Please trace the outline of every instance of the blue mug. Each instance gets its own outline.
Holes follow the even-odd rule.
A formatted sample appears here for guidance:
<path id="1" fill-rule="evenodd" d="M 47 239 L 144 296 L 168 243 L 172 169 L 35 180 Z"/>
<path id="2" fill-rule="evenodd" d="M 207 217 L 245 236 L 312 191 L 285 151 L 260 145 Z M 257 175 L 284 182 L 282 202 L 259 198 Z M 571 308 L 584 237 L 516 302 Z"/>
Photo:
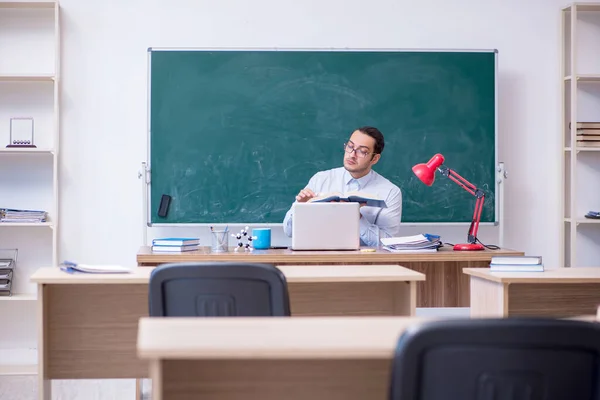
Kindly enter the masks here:
<path id="1" fill-rule="evenodd" d="M 253 248 L 258 249 L 266 249 L 270 248 L 271 244 L 271 228 L 258 228 L 252 230 L 252 236 L 255 237 L 252 242 Z"/>

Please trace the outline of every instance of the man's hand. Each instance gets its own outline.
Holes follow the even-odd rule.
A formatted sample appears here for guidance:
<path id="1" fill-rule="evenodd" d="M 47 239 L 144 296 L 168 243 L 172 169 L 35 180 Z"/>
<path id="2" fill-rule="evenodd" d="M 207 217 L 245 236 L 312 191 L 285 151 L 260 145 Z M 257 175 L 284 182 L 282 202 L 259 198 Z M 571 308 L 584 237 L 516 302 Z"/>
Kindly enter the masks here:
<path id="1" fill-rule="evenodd" d="M 307 188 L 301 190 L 296 197 L 296 201 L 303 203 L 308 201 L 309 200 L 314 197 L 316 197 L 316 195 L 311 189 Z"/>

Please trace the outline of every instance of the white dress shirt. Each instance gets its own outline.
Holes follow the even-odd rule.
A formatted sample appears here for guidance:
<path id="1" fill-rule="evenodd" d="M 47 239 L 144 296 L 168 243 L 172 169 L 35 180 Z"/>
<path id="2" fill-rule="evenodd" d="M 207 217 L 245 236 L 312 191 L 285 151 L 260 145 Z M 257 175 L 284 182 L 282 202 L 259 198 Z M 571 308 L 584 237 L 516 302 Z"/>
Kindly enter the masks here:
<path id="1" fill-rule="evenodd" d="M 361 245 L 370 246 L 378 246 L 380 238 L 399 236 L 402 206 L 402 197 L 401 190 L 387 179 L 372 170 L 366 175 L 358 179 L 353 178 L 343 166 L 333 169 L 318 172 L 312 176 L 306 187 L 310 189 L 317 195 L 332 192 L 339 192 L 346 193 L 350 191 L 363 191 L 367 193 L 376 195 L 380 198 L 385 200 L 388 208 L 382 208 L 366 206 L 361 207 L 360 230 Z M 284 232 L 288 237 L 292 237 L 293 209 L 293 204 L 286 214 L 283 223 Z"/>

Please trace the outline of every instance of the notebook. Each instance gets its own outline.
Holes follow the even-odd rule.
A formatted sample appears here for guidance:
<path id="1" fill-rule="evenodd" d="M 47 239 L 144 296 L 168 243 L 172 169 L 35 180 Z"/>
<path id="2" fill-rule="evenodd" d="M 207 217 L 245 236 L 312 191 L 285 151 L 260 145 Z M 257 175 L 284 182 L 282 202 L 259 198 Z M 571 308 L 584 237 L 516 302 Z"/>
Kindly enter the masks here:
<path id="1" fill-rule="evenodd" d="M 292 250 L 358 250 L 360 246 L 359 210 L 360 204 L 351 202 L 347 203 L 331 202 L 329 203 L 295 203 L 293 212 L 292 235 Z"/>

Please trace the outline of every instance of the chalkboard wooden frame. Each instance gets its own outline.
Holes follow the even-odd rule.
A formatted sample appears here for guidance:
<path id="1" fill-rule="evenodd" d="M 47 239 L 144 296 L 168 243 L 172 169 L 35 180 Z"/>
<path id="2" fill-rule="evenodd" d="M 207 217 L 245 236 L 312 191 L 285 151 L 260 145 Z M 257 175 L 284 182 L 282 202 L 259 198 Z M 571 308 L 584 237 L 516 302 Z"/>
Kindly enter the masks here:
<path id="1" fill-rule="evenodd" d="M 148 48 L 148 120 L 147 143 L 147 161 L 143 164 L 144 186 L 144 214 L 146 218 L 146 225 L 150 227 L 171 226 L 205 226 L 219 224 L 228 224 L 260 226 L 281 226 L 281 222 L 230 221 L 178 222 L 158 222 L 152 219 L 156 217 L 152 211 L 153 207 L 158 209 L 158 204 L 152 205 L 152 181 L 151 177 L 152 165 L 152 151 L 151 147 L 152 131 L 151 123 L 152 111 L 151 87 L 152 69 L 152 52 L 168 52 L 177 51 L 196 52 L 200 51 L 209 52 L 219 52 L 252 51 L 263 52 L 267 51 L 280 52 L 377 52 L 401 52 L 450 53 L 454 52 L 465 53 L 493 53 L 494 57 L 494 149 L 494 165 L 495 173 L 493 178 L 494 182 L 493 199 L 486 198 L 486 204 L 493 203 L 493 220 L 489 221 L 482 220 L 481 225 L 498 225 L 502 211 L 502 189 L 500 185 L 502 181 L 503 164 L 498 162 L 498 51 L 494 49 L 363 49 L 357 48 L 353 49 L 343 48 Z M 402 221 L 406 226 L 425 225 L 468 225 L 469 221 L 461 222 L 433 221 L 434 222 Z M 468 193 L 465 192 L 464 208 L 469 208 Z M 440 185 L 446 178 L 438 176 L 434 185 Z M 447 165 L 452 168 L 452 160 L 447 159 Z M 462 173 L 459 168 L 455 172 Z M 426 158 L 419 161 L 426 162 Z M 479 182 L 473 181 L 476 186 Z M 447 182 L 446 186 L 453 183 Z M 470 176 L 465 176 L 468 180 Z"/>

